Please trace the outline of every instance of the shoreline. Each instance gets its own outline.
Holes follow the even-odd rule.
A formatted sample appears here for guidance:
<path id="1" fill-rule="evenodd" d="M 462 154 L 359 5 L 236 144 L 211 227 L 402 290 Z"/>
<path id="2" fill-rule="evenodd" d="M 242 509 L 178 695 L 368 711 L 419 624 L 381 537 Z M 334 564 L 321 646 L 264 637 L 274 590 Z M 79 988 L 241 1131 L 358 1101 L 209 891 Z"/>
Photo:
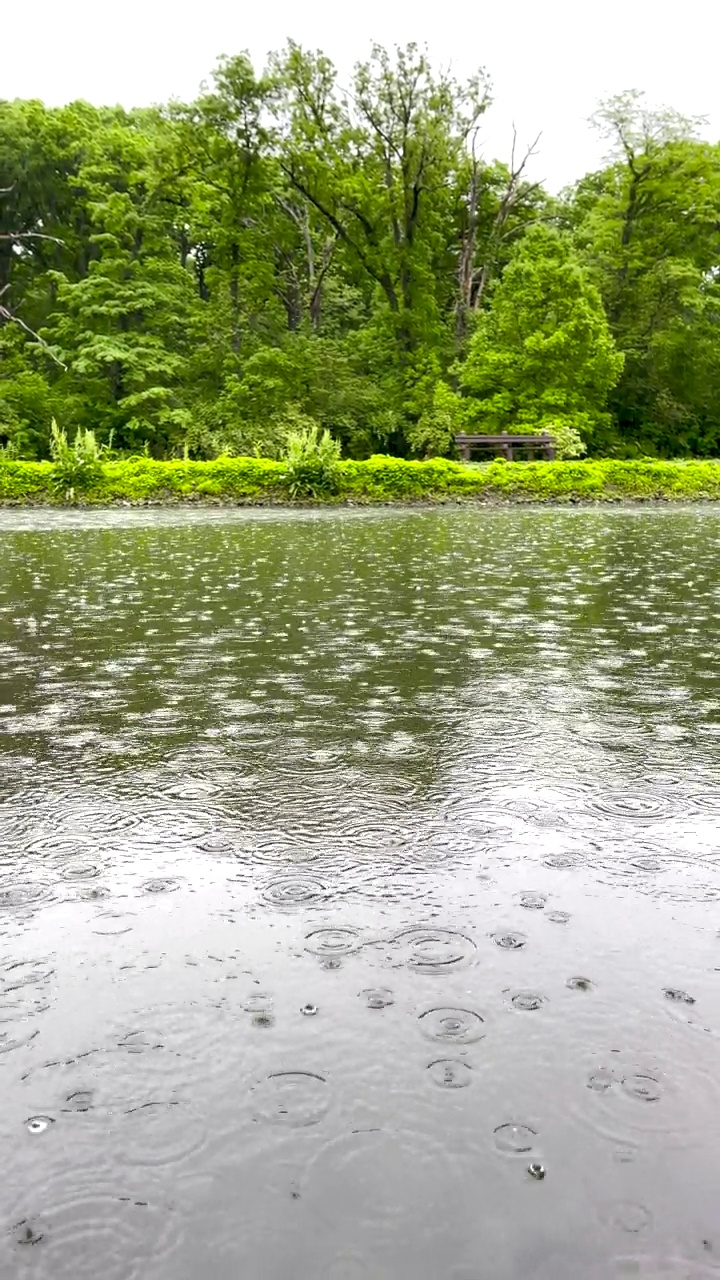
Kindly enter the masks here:
<path id="1" fill-rule="evenodd" d="M 659 507 L 695 507 L 720 504 L 720 495 L 702 494 L 654 495 L 608 494 L 592 497 L 577 495 L 551 496 L 503 495 L 494 493 L 485 495 L 383 499 L 285 499 L 214 497 L 190 495 L 180 497 L 173 495 L 143 499 L 64 500 L 40 499 L 0 499 L 0 511 L 23 510 L 96 511 L 109 510 L 239 510 L 243 509 L 277 511 L 404 509 L 543 508 Z"/>

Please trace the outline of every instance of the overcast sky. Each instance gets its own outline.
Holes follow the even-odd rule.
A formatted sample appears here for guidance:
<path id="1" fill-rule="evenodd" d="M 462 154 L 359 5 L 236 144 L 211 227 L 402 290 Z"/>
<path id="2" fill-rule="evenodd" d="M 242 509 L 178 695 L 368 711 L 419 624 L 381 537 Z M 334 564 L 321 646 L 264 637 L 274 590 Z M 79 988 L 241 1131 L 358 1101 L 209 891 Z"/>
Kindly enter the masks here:
<path id="1" fill-rule="evenodd" d="M 323 49 L 346 75 L 353 62 L 367 55 L 372 40 L 390 46 L 412 40 L 427 45 L 433 61 L 464 77 L 482 64 L 494 83 L 494 105 L 485 120 L 485 152 L 507 160 L 514 120 L 522 143 L 543 132 L 532 175 L 556 189 L 597 165 L 603 153 L 585 121 L 599 98 L 629 88 L 645 89 L 652 103 L 672 105 L 685 114 L 709 116 L 708 137 L 720 138 L 720 76 L 717 69 L 720 31 L 720 0 L 594 0 L 462 0 L 416 4 L 403 0 L 362 0 L 357 5 L 330 0 L 255 2 L 208 0 L 191 5 L 184 0 L 37 0 L 15 25 L 16 36 L 0 62 L 0 97 L 39 97 L 52 106 L 82 97 L 96 104 L 120 102 L 128 107 L 193 96 L 220 54 L 248 50 L 258 65 L 289 36 L 306 47 Z"/>

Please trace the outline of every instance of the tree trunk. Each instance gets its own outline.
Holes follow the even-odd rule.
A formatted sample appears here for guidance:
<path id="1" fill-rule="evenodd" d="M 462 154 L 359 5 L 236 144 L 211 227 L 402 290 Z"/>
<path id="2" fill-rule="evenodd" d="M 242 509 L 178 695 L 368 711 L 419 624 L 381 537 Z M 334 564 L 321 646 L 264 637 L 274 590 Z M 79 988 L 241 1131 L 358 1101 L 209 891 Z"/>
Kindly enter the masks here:
<path id="1" fill-rule="evenodd" d="M 239 358 L 240 346 L 240 334 L 239 313 L 240 309 L 239 292 L 239 251 L 236 241 L 232 246 L 231 261 L 230 294 L 232 318 L 232 332 L 231 345 L 234 356 Z"/>
<path id="2" fill-rule="evenodd" d="M 479 169 L 477 161 L 474 156 L 468 203 L 468 223 L 462 239 L 458 268 L 458 295 L 456 307 L 456 316 L 455 331 L 456 349 L 460 349 L 464 341 L 467 329 L 467 321 L 472 301 L 475 251 L 477 233 L 478 211 Z"/>

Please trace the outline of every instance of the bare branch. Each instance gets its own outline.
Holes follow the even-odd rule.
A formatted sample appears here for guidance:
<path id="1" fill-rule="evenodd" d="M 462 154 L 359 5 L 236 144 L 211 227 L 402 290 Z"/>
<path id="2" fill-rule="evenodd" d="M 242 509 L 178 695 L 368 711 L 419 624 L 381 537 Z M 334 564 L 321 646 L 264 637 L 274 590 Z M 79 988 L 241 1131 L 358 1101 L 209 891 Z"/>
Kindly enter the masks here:
<path id="1" fill-rule="evenodd" d="M 473 276 L 473 309 L 478 310 L 493 273 L 499 246 L 513 231 L 506 229 L 506 225 L 523 192 L 524 196 L 530 196 L 540 189 L 540 183 L 529 184 L 523 188 L 521 181 L 528 162 L 536 154 L 542 133 L 538 134 L 532 143 L 528 145 L 520 162 L 516 163 L 517 132 L 513 123 L 513 139 L 511 153 L 510 174 L 491 228 L 484 262 L 479 272 Z"/>
<path id="2" fill-rule="evenodd" d="M 15 242 L 28 239 L 36 239 L 50 241 L 64 248 L 65 242 L 57 237 L 41 233 L 31 232 L 13 232 L 11 233 L 0 233 L 0 241 L 8 241 Z M 0 194 L 3 194 L 1 190 Z"/>
<path id="3" fill-rule="evenodd" d="M 66 371 L 67 367 L 55 354 L 51 348 L 38 333 L 29 326 L 26 322 L 7 306 L 0 304 L 0 324 L 11 323 L 16 324 L 39 344 L 56 364 Z M 9 242 L 13 244 L 29 239 L 45 240 L 63 246 L 63 242 L 57 238 L 43 233 L 29 232 L 11 232 L 0 234 L 0 241 Z M 0 195 L 9 195 L 14 189 L 16 184 L 14 183 L 9 187 L 0 189 Z M 12 283 L 8 280 L 0 292 L 0 299 L 9 291 Z"/>
<path id="4" fill-rule="evenodd" d="M 65 371 L 67 371 L 67 366 L 55 354 L 52 349 L 38 333 L 25 323 L 22 319 L 2 305 L 0 303 L 0 321 L 7 323 L 12 323 L 16 324 L 39 344 L 55 363 Z"/>

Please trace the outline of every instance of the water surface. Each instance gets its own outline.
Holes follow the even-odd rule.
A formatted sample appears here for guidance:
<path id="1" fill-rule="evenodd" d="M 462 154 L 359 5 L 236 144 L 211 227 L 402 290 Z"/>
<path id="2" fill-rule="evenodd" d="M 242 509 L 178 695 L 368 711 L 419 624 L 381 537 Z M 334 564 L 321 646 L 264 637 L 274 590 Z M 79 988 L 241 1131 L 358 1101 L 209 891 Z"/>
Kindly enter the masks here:
<path id="1" fill-rule="evenodd" d="M 36 1280 L 551 1280 L 634 1276 L 686 1280 L 720 1275 L 718 1112 L 720 1101 L 720 567 L 720 513 L 697 509 L 312 513 L 194 512 L 0 512 L 0 1142 L 0 1276 Z"/>

